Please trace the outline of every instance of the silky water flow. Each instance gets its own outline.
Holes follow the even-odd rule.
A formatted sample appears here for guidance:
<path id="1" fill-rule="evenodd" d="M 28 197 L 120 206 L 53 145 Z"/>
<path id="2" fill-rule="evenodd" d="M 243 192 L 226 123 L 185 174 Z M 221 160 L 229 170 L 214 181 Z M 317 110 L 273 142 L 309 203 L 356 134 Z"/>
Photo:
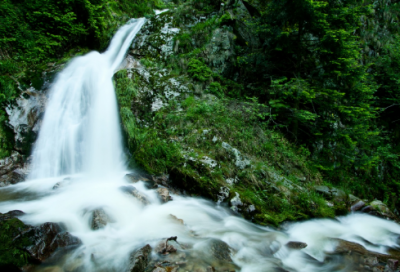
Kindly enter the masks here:
<path id="1" fill-rule="evenodd" d="M 21 210 L 26 214 L 20 218 L 26 223 L 36 225 L 46 222 L 61 222 L 70 233 L 82 240 L 82 245 L 64 257 L 58 265 L 63 266 L 79 261 L 85 271 L 126 271 L 130 252 L 149 243 L 153 248 L 163 239 L 176 235 L 179 242 L 189 245 L 187 252 L 202 262 L 207 263 L 206 253 L 209 239 L 218 239 L 227 243 L 232 249 L 232 258 L 238 271 L 252 272 L 263 271 L 276 271 L 277 266 L 289 271 L 339 271 L 336 265 L 344 260 L 325 262 L 326 253 L 334 249 L 335 243 L 331 238 L 339 238 L 360 243 L 368 249 L 383 253 L 390 247 L 397 247 L 396 239 L 400 233 L 400 226 L 392 222 L 362 214 L 354 214 L 332 220 L 324 219 L 287 224 L 278 230 L 256 225 L 234 215 L 227 209 L 202 199 L 172 195 L 173 200 L 162 205 L 155 191 L 148 189 L 142 181 L 134 185 L 138 191 L 147 196 L 151 203 L 145 206 L 136 199 L 119 189 L 128 183 L 123 177 L 128 171 L 122 145 L 117 103 L 112 78 L 120 66 L 132 41 L 144 23 L 145 19 L 132 20 L 117 32 L 105 53 L 91 52 L 83 56 L 74 58 L 58 76 L 51 88 L 43 122 L 33 153 L 32 169 L 27 181 L 2 189 L 1 194 L 16 195 L 15 199 L 0 202 L 0 211 Z M 111 220 L 103 229 L 93 230 L 90 225 L 90 211 L 101 207 Z M 307 243 L 307 247 L 301 250 L 290 250 L 284 246 L 289 241 L 299 241 Z M 171 219 L 171 214 L 183 220 L 183 225 Z M 54 191 L 53 186 L 63 180 L 63 186 Z M 35 271 L 45 271 L 46 265 L 41 265 Z"/>

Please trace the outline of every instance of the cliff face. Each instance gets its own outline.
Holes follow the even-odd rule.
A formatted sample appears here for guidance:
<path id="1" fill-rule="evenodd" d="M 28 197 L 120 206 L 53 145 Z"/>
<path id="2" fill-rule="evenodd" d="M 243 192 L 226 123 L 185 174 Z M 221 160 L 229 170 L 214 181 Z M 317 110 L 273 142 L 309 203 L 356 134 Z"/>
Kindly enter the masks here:
<path id="1" fill-rule="evenodd" d="M 307 150 L 295 147 L 279 132 L 264 125 L 260 120 L 269 109 L 253 100 L 241 101 L 227 97 L 223 88 L 235 87 L 235 82 L 226 78 L 235 62 L 235 40 L 253 36 L 242 20 L 251 15 L 240 0 L 237 8 L 221 6 L 220 12 L 206 16 L 188 5 L 182 5 L 175 9 L 165 11 L 149 19 L 133 43 L 123 70 L 116 74 L 115 81 L 122 122 L 130 152 L 132 165 L 138 165 L 153 174 L 168 174 L 172 185 L 181 189 L 192 195 L 204 196 L 220 203 L 230 205 L 232 209 L 260 223 L 277 224 L 285 220 L 294 220 L 303 218 L 333 216 L 336 210 L 344 210 L 343 203 L 331 205 L 314 191 L 313 186 L 322 182 L 321 175 L 307 164 Z M 187 54 L 180 53 L 182 47 L 198 48 Z M 256 38 L 251 38 L 250 43 L 257 43 Z"/>

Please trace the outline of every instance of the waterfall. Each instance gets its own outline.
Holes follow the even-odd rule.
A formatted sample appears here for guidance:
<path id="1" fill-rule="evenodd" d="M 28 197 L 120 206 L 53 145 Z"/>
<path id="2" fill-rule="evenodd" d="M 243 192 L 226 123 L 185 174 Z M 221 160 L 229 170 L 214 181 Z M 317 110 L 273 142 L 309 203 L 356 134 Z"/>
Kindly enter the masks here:
<path id="1" fill-rule="evenodd" d="M 73 59 L 57 77 L 51 88 L 49 100 L 37 142 L 34 148 L 32 171 L 29 179 L 40 178 L 45 178 L 76 174 L 82 172 L 100 176 L 109 175 L 120 172 L 124 169 L 124 161 L 116 98 L 112 81 L 112 77 L 122 62 L 133 39 L 144 23 L 145 19 L 131 20 L 131 22 L 118 30 L 106 52 L 102 53 L 95 52 Z"/>
<path id="2" fill-rule="evenodd" d="M 148 189 L 143 181 L 135 183 L 135 193 L 146 197 L 146 203 L 120 189 L 131 185 L 124 177 L 127 171 L 122 146 L 117 104 L 112 81 L 113 74 L 118 70 L 133 39 L 144 23 L 145 19 L 137 19 L 122 27 L 113 38 L 107 51 L 103 53 L 93 52 L 73 59 L 57 77 L 51 89 L 43 123 L 34 149 L 32 171 L 28 180 L 0 190 L 0 211 L 21 210 L 26 213 L 21 219 L 26 223 L 36 225 L 46 222 L 61 222 L 69 232 L 82 240 L 82 246 L 57 261 L 59 268 L 51 271 L 127 271 L 130 253 L 146 244 L 150 244 L 154 248 L 167 237 L 176 236 L 184 248 L 177 254 L 175 263 L 186 264 L 192 268 L 184 268 L 177 271 L 205 271 L 213 262 L 206 253 L 210 251 L 210 241 L 218 239 L 229 245 L 236 271 L 251 272 L 276 271 L 355 271 L 352 266 L 346 266 L 349 260 L 337 256 L 328 262 L 323 261 L 335 247 L 338 238 L 359 243 L 369 250 L 384 253 L 389 249 L 397 246 L 396 239 L 400 234 L 400 226 L 396 223 L 363 214 L 353 214 L 333 220 L 324 219 L 286 224 L 278 230 L 254 224 L 234 214 L 231 210 L 202 199 L 173 194 L 173 201 L 163 203 L 154 189 Z M 90 223 L 93 211 L 100 208 L 109 218 L 104 228 L 94 229 Z M 284 245 L 291 241 L 306 242 L 308 247 L 300 250 L 292 250 Z M 37 267 L 35 271 L 48 271 L 44 265 Z M 13 196 L 8 198 L 1 198 L 5 194 Z M 68 269 L 77 266 L 78 270 Z"/>

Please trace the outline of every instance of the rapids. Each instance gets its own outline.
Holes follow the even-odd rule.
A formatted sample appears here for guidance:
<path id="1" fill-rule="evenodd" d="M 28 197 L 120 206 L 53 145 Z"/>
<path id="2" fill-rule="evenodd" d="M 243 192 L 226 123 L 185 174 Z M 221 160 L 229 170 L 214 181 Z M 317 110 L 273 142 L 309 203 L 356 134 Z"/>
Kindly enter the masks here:
<path id="1" fill-rule="evenodd" d="M 148 243 L 154 248 L 161 239 L 177 235 L 179 242 L 192 245 L 190 250 L 199 262 L 207 263 L 207 256 L 203 255 L 209 238 L 221 239 L 233 249 L 232 259 L 240 272 L 273 271 L 279 266 L 288 271 L 353 271 L 342 257 L 325 263 L 326 252 L 333 251 L 336 242 L 329 238 L 339 238 L 359 243 L 374 251 L 384 253 L 390 248 L 398 247 L 396 240 L 400 233 L 400 226 L 395 223 L 363 214 L 353 214 L 333 220 L 325 219 L 286 224 L 278 230 L 253 224 L 235 215 L 228 209 L 202 199 L 172 195 L 173 201 L 162 204 L 154 190 L 149 190 L 142 181 L 134 186 L 149 199 L 151 204 L 146 206 L 120 190 L 121 186 L 129 184 L 124 178 L 127 171 L 120 128 L 117 103 L 112 80 L 113 74 L 118 70 L 133 39 L 146 19 L 131 20 L 117 32 L 108 49 L 104 53 L 92 52 L 72 60 L 69 64 L 57 77 L 51 88 L 43 122 L 34 150 L 31 174 L 26 182 L 0 189 L 0 199 L 7 199 L 0 203 L 0 211 L 21 210 L 26 213 L 21 219 L 26 223 L 36 225 L 46 222 L 61 222 L 69 232 L 82 240 L 83 246 L 55 261 L 58 265 L 66 267 L 79 261 L 84 267 L 83 271 L 126 271 L 130 252 Z M 89 211 L 101 207 L 110 216 L 111 221 L 104 229 L 92 230 L 89 223 L 90 217 Z M 290 241 L 306 242 L 308 246 L 301 250 L 290 250 L 283 246 Z M 171 219 L 171 214 L 183 220 L 184 226 Z M 65 185 L 54 191 L 53 186 L 63 180 Z M 35 271 L 45 271 L 47 264 L 43 264 Z"/>

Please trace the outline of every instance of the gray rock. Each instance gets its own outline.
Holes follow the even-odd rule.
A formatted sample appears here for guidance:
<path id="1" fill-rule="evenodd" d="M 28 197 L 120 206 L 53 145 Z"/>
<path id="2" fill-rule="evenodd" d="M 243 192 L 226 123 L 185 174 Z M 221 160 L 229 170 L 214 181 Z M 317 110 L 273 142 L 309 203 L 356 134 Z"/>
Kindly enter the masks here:
<path id="1" fill-rule="evenodd" d="M 129 182 L 136 183 L 140 181 L 142 181 L 146 182 L 150 181 L 150 179 L 143 176 L 135 172 L 131 173 L 125 175 L 125 179 L 129 181 Z"/>
<path id="2" fill-rule="evenodd" d="M 243 206 L 243 202 L 241 201 L 240 196 L 237 192 L 234 193 L 236 194 L 230 201 L 231 205 L 231 209 L 236 212 L 239 212 L 240 210 L 239 206 Z"/>
<path id="3" fill-rule="evenodd" d="M 97 209 L 93 210 L 91 220 L 91 227 L 93 230 L 97 230 L 103 228 L 110 222 L 109 218 L 105 212 L 102 208 Z"/>
<path id="4" fill-rule="evenodd" d="M 37 135 L 41 124 L 41 119 L 44 112 L 47 99 L 44 93 L 38 91 L 31 87 L 23 92 L 20 97 L 16 101 L 16 105 L 9 105 L 6 109 L 6 111 L 9 116 L 9 123 L 15 134 L 15 149 L 25 154 L 30 151 L 29 149 Z"/>
<path id="5" fill-rule="evenodd" d="M 151 204 L 150 203 L 150 202 L 145 195 L 140 192 L 133 186 L 129 186 L 131 185 L 127 186 L 123 186 L 119 188 L 124 192 L 133 196 L 138 200 L 145 205 Z"/>
<path id="6" fill-rule="evenodd" d="M 147 244 L 147 245 L 138 250 L 135 251 L 130 254 L 129 263 L 129 267 L 127 271 L 128 272 L 144 272 L 151 259 L 151 250 L 152 250 L 151 246 Z"/>
<path id="7" fill-rule="evenodd" d="M 293 249 L 302 249 L 307 247 L 307 244 L 302 242 L 292 241 L 291 241 L 286 244 L 287 249 L 288 248 Z"/>
<path id="8" fill-rule="evenodd" d="M 157 192 L 160 199 L 163 203 L 165 203 L 172 200 L 172 198 L 169 193 L 169 190 L 167 188 L 161 187 L 156 190 L 156 192 Z"/>
<path id="9" fill-rule="evenodd" d="M 0 187 L 4 187 L 9 185 L 18 183 L 25 180 L 29 172 L 29 163 L 25 162 L 23 158 L 19 153 L 14 151 L 11 156 L 0 160 Z"/>
<path id="10" fill-rule="evenodd" d="M 353 211 L 353 212 L 361 210 L 364 206 L 365 207 L 366 204 L 361 200 L 357 201 L 359 202 L 354 203 L 351 207 L 351 211 Z"/>
<path id="11" fill-rule="evenodd" d="M 326 198 L 331 199 L 338 202 L 346 202 L 348 198 L 347 194 L 343 191 L 339 189 L 335 188 L 329 188 L 328 186 L 320 185 L 321 186 L 316 186 L 314 187 L 317 192 L 320 193 L 326 197 Z"/>
<path id="12" fill-rule="evenodd" d="M 229 245 L 222 241 L 217 239 L 211 239 L 209 242 L 209 247 L 211 255 L 216 259 L 223 262 L 232 262 L 231 255 L 231 249 L 229 246 Z"/>

